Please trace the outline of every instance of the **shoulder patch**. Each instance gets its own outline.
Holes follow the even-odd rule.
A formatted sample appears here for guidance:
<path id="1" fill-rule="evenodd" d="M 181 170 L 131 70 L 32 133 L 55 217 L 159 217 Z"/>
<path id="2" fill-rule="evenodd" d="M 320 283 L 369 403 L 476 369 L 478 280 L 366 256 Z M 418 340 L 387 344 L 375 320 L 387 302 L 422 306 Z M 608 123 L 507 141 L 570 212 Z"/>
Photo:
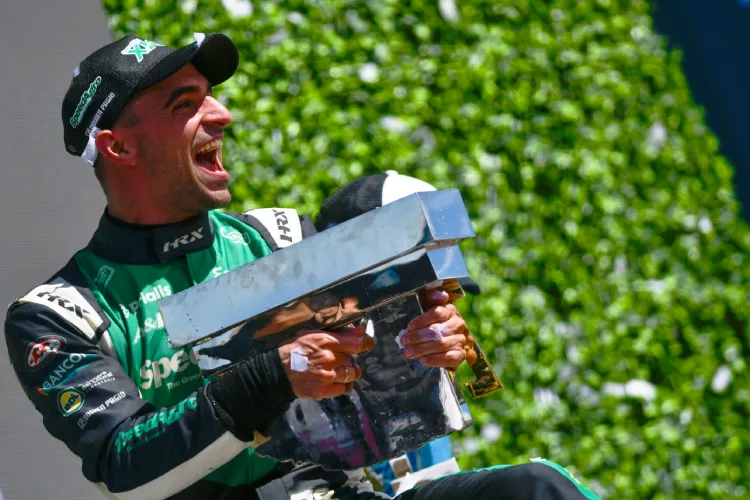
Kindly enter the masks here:
<path id="1" fill-rule="evenodd" d="M 76 288 L 59 277 L 51 282 L 37 287 L 16 302 L 20 304 L 32 303 L 48 307 L 79 330 L 86 339 L 95 344 L 97 343 L 97 332 L 104 322 L 103 318 L 98 314 L 87 300 Z"/>
<path id="2" fill-rule="evenodd" d="M 264 208 L 247 211 L 245 214 L 255 218 L 265 227 L 279 248 L 284 248 L 302 240 L 302 232 L 299 215 L 296 210 L 283 208 Z"/>

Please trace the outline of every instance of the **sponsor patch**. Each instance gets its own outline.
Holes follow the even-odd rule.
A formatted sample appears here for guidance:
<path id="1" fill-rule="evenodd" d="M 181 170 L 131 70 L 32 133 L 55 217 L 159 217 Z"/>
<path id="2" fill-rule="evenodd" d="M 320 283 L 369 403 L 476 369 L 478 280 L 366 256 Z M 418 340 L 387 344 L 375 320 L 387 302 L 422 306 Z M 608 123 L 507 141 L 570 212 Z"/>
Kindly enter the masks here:
<path id="1" fill-rule="evenodd" d="M 75 287 L 68 284 L 59 277 L 55 282 L 39 286 L 20 299 L 18 303 L 35 303 L 50 308 L 75 327 L 88 339 L 93 342 L 97 340 L 96 332 L 105 320 L 94 312 L 88 302 Z"/>
<path id="2" fill-rule="evenodd" d="M 27 368 L 32 371 L 38 370 L 46 365 L 55 357 L 56 353 L 60 352 L 65 344 L 64 338 L 57 336 L 45 336 L 37 339 L 27 347 L 25 356 Z"/>
<path id="3" fill-rule="evenodd" d="M 85 393 L 90 392 L 93 388 L 109 383 L 114 382 L 115 378 L 111 372 L 103 371 L 95 377 L 79 385 L 78 388 Z"/>
<path id="4" fill-rule="evenodd" d="M 48 396 L 50 391 L 69 381 L 72 377 L 86 365 L 95 359 L 95 355 L 75 353 L 63 354 L 64 358 L 45 378 L 41 385 L 36 388 L 39 393 L 44 396 Z"/>
<path id="5" fill-rule="evenodd" d="M 189 233 L 176 238 L 171 241 L 165 242 L 163 246 L 163 251 L 165 254 L 178 249 L 182 246 L 187 245 L 196 241 L 204 238 L 203 231 L 203 227 L 200 227 L 196 230 L 194 230 Z"/>
<path id="6" fill-rule="evenodd" d="M 79 125 L 85 112 L 91 103 L 98 88 L 102 81 L 102 77 L 97 76 L 87 89 L 81 96 L 73 115 L 69 121 L 71 126 L 75 128 Z"/>
<path id="7" fill-rule="evenodd" d="M 135 315 L 143 305 L 155 302 L 165 297 L 172 295 L 172 290 L 169 284 L 162 285 L 160 284 L 150 288 L 146 288 L 142 290 L 138 299 L 126 305 L 119 304 L 125 318 L 128 318 L 131 313 Z"/>
<path id="8" fill-rule="evenodd" d="M 114 268 L 107 265 L 103 265 L 99 270 L 96 277 L 95 282 L 100 289 L 104 289 L 109 283 L 115 272 Z"/>
<path id="9" fill-rule="evenodd" d="M 80 409 L 83 405 L 85 397 L 82 392 L 75 388 L 67 388 L 59 393 L 58 398 L 58 407 L 61 414 L 66 417 Z"/>
<path id="10" fill-rule="evenodd" d="M 299 217 L 296 211 L 292 209 L 270 208 L 265 208 L 261 209 L 255 209 L 244 213 L 246 214 L 255 217 L 269 232 L 279 248 L 284 248 L 302 240 L 302 232 Z"/>
<path id="11" fill-rule="evenodd" d="M 144 333 L 150 333 L 158 329 L 164 328 L 163 318 L 161 313 L 157 313 L 155 320 L 151 318 L 146 318 L 144 322 Z"/>
<path id="12" fill-rule="evenodd" d="M 144 444 L 157 438 L 166 432 L 166 427 L 171 425 L 178 421 L 187 411 L 193 411 L 197 409 L 197 398 L 191 397 L 168 410 L 164 410 L 154 414 L 144 422 L 139 424 L 128 430 L 120 432 L 114 442 L 118 452 L 128 452 Z"/>
<path id="13" fill-rule="evenodd" d="M 171 357 L 165 357 L 151 361 L 148 359 L 140 369 L 140 375 L 141 381 L 140 386 L 143 390 L 147 390 L 153 387 L 157 390 L 166 381 L 169 389 L 174 388 L 169 384 L 173 382 L 172 378 L 177 374 L 185 371 L 193 365 L 198 366 L 198 360 L 192 350 L 180 350 L 174 352 Z"/>
<path id="14" fill-rule="evenodd" d="M 228 230 L 224 227 L 220 227 L 220 234 L 223 238 L 227 239 L 235 244 L 246 244 L 245 238 L 242 233 L 236 230 Z"/>
<path id="15" fill-rule="evenodd" d="M 100 106 L 86 130 L 86 137 L 90 136 L 92 132 L 98 123 L 101 117 L 108 106 L 115 96 L 115 92 L 110 92 Z"/>
<path id="16" fill-rule="evenodd" d="M 121 391 L 106 400 L 104 403 L 97 407 L 89 410 L 85 413 L 79 419 L 77 423 L 78 427 L 82 430 L 86 427 L 91 416 L 95 414 L 108 408 L 126 397 L 126 393 L 123 391 Z"/>

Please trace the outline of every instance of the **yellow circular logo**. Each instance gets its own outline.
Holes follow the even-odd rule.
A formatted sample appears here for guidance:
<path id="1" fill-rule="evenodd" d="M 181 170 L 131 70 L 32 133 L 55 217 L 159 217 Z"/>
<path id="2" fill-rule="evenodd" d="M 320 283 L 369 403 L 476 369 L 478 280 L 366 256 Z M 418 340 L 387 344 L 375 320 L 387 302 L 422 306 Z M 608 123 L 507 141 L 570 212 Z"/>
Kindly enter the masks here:
<path id="1" fill-rule="evenodd" d="M 83 406 L 84 398 L 84 394 L 76 388 L 69 388 L 60 392 L 58 399 L 58 404 L 59 410 L 63 416 L 67 416 L 77 411 Z"/>

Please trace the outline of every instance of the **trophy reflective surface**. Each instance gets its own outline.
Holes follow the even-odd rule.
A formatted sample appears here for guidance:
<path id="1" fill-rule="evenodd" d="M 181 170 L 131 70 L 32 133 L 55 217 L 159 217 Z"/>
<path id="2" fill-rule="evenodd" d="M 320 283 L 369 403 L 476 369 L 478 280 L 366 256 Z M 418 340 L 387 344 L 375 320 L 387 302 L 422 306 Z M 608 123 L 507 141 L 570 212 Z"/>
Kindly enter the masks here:
<path id="1" fill-rule="evenodd" d="M 260 455 L 303 463 L 315 463 L 331 469 L 348 469 L 376 464 L 417 448 L 427 442 L 471 425 L 471 416 L 453 374 L 404 357 L 397 339 L 410 320 L 423 313 L 418 294 L 433 287 L 448 292 L 454 301 L 464 295 L 457 280 L 469 276 L 457 243 L 475 235 L 459 192 L 455 189 L 414 194 L 352 219 L 211 280 L 160 300 L 159 305 L 170 342 L 176 347 L 193 348 L 204 376 L 210 377 L 255 352 L 269 350 L 296 336 L 300 328 L 334 331 L 342 327 L 367 322 L 366 331 L 376 339 L 374 349 L 355 358 L 363 373 L 349 394 L 325 400 L 296 399 L 284 416 L 256 434 L 255 449 Z M 465 385 L 473 397 L 480 397 L 503 387 L 478 345 L 474 342 L 476 358 L 471 367 L 477 379 Z"/>

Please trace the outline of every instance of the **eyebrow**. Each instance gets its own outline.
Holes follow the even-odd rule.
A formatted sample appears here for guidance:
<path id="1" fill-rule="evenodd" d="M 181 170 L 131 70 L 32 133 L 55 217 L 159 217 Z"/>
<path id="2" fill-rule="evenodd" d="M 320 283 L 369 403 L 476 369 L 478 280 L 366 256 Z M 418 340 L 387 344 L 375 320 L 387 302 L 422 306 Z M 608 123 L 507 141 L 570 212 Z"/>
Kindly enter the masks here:
<path id="1" fill-rule="evenodd" d="M 201 87 L 193 85 L 186 85 L 173 90 L 170 95 L 163 108 L 165 110 L 168 108 L 181 96 L 188 93 L 199 92 L 202 90 Z M 212 95 L 212 87 L 209 85 L 207 89 L 207 95 Z"/>

